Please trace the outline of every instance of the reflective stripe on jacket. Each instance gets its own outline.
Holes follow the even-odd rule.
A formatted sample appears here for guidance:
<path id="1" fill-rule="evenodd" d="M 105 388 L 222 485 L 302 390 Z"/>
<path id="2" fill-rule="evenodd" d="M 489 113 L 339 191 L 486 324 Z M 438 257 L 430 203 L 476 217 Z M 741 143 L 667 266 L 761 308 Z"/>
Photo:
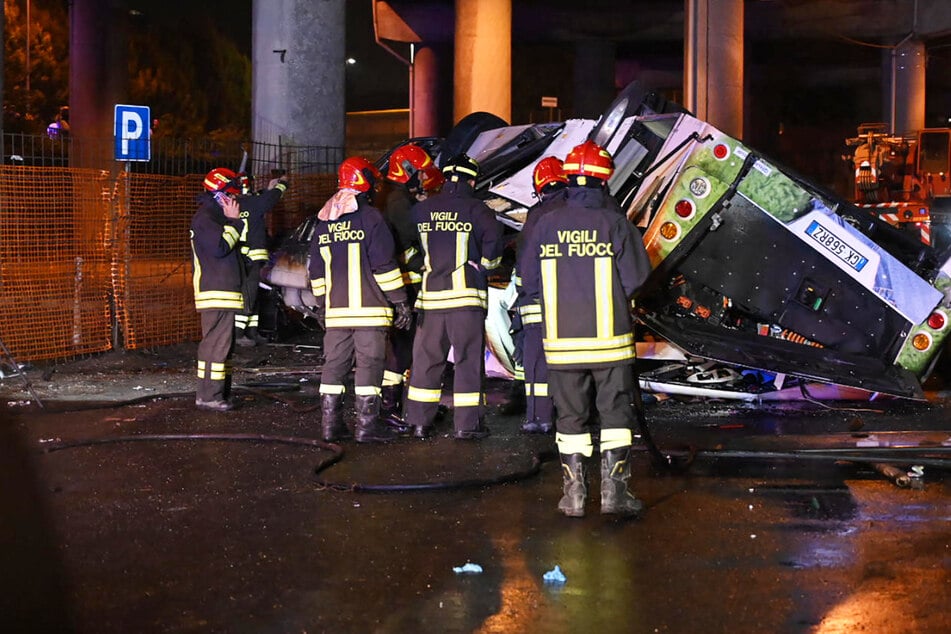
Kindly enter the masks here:
<path id="1" fill-rule="evenodd" d="M 540 220 L 526 242 L 526 258 L 520 259 L 523 294 L 529 304 L 537 302 L 542 310 L 543 342 L 547 364 L 554 369 L 576 369 L 606 367 L 630 363 L 636 356 L 630 307 L 630 302 L 650 273 L 650 264 L 638 231 L 607 199 L 608 195 L 601 190 L 570 186 L 563 200 Z"/>
<path id="2" fill-rule="evenodd" d="M 487 308 L 487 272 L 500 266 L 503 247 L 503 227 L 496 219 L 494 213 L 480 200 L 475 197 L 468 183 L 450 182 L 445 184 L 439 193 L 415 205 L 412 209 L 412 217 L 417 233 L 417 245 L 423 256 L 423 274 L 421 288 L 415 306 L 421 310 L 450 310 L 464 308 Z"/>
<path id="3" fill-rule="evenodd" d="M 240 217 L 247 220 L 247 229 L 241 237 L 242 243 L 241 252 L 249 261 L 267 261 L 269 256 L 267 249 L 268 239 L 265 216 L 281 199 L 288 185 L 280 181 L 273 189 L 266 189 L 256 193 L 238 197 L 240 209 Z"/>
<path id="4" fill-rule="evenodd" d="M 204 193 L 199 196 L 200 207 L 191 220 L 190 239 L 193 256 L 193 282 L 196 310 L 212 309 L 241 311 L 245 307 L 241 289 L 243 270 L 238 246 L 239 238 L 245 227 L 244 221 L 226 218 L 222 209 L 210 194 Z"/>
<path id="5" fill-rule="evenodd" d="M 401 272 L 396 262 L 394 241 L 389 228 L 380 212 L 368 203 L 365 196 L 357 196 L 358 206 L 356 211 L 343 215 L 337 220 L 319 223 L 314 233 L 310 247 L 309 275 L 313 294 L 324 308 L 327 328 L 366 328 L 389 327 L 392 322 L 393 310 L 390 303 L 406 302 L 407 297 Z"/>

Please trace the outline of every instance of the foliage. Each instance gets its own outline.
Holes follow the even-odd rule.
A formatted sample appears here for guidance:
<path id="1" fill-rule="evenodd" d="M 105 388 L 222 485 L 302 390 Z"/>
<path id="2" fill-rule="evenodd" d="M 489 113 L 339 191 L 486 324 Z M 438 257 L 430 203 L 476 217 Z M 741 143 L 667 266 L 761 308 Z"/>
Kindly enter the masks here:
<path id="1" fill-rule="evenodd" d="M 250 126 L 251 78 L 250 60 L 238 51 L 234 43 L 223 37 L 210 18 L 202 18 L 182 23 L 164 21 L 159 18 L 137 25 L 130 33 L 129 82 L 130 99 L 135 103 L 149 104 L 155 118 L 160 120 L 159 130 L 165 135 L 182 138 L 200 136 L 213 132 L 218 136 L 239 138 L 248 136 Z"/>
<path id="2" fill-rule="evenodd" d="M 68 17 L 66 3 L 61 0 L 30 0 L 30 24 L 27 30 L 26 0 L 4 0 L 5 21 L 4 38 L 4 77 L 3 130 L 7 132 L 42 133 L 58 112 L 60 107 L 67 104 L 69 77 L 68 50 Z M 27 34 L 29 30 L 29 87 L 27 91 Z"/>
<path id="3" fill-rule="evenodd" d="M 170 11 L 136 12 L 129 13 L 128 23 L 115 28 L 127 28 L 128 51 L 127 102 L 149 105 L 154 117 L 160 121 L 157 132 L 169 137 L 192 138 L 211 134 L 220 139 L 245 139 L 249 135 L 251 102 L 251 66 L 249 58 L 240 52 L 232 41 L 224 37 L 210 16 L 181 20 L 182 16 Z M 30 91 L 26 91 L 26 0 L 4 0 L 5 22 L 3 131 L 42 134 L 61 106 L 69 104 L 69 26 L 68 3 L 64 0 L 30 0 Z"/>

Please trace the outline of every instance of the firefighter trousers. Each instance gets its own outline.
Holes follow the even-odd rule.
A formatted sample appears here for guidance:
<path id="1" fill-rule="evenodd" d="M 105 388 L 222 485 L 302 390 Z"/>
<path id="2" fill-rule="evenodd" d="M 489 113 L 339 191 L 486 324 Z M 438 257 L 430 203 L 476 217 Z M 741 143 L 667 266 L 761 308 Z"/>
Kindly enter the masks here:
<path id="1" fill-rule="evenodd" d="M 413 348 L 413 360 L 406 406 L 406 423 L 419 427 L 433 426 L 442 391 L 442 376 L 447 362 L 450 346 L 453 350 L 454 364 L 453 399 L 455 432 L 479 430 L 483 412 L 483 379 L 485 336 L 485 312 L 478 308 L 444 311 L 423 311 L 421 321 L 418 325 Z"/>
<path id="2" fill-rule="evenodd" d="M 404 330 L 391 327 L 387 341 L 386 358 L 384 369 L 384 378 L 383 382 L 384 386 L 403 385 L 405 374 L 410 370 L 412 363 L 412 354 L 416 331 L 416 316 L 412 315 L 410 327 Z M 409 306 L 414 306 L 417 293 L 413 285 L 406 286 Z"/>
<path id="3" fill-rule="evenodd" d="M 380 395 L 383 376 L 387 333 L 386 328 L 331 328 L 326 329 L 323 341 L 325 359 L 321 375 L 320 394 L 343 394 L 345 390 L 345 382 L 351 370 L 354 369 L 354 394 L 363 396 Z"/>
<path id="4" fill-rule="evenodd" d="M 549 367 L 549 386 L 557 414 L 556 429 L 559 434 L 574 435 L 588 433 L 585 427 L 590 418 L 593 392 L 594 400 L 600 419 L 601 429 L 633 429 L 636 421 L 633 407 L 634 389 L 633 364 L 594 369 L 559 370 Z"/>
<path id="5" fill-rule="evenodd" d="M 259 312 L 258 301 L 262 268 L 266 261 L 258 261 L 244 260 L 246 275 L 242 287 L 242 292 L 244 299 L 245 310 L 235 316 L 235 327 L 240 331 L 252 328 L 259 328 Z"/>
<path id="6" fill-rule="evenodd" d="M 541 325 L 532 324 L 524 327 L 523 332 L 523 363 L 526 400 L 526 421 L 552 422 L 553 404 L 549 389 L 549 372 L 543 349 L 543 329 Z"/>
<path id="7" fill-rule="evenodd" d="M 411 368 L 413 347 L 416 331 L 414 316 L 409 329 L 403 330 L 395 328 L 390 329 L 386 347 L 386 354 L 384 380 L 384 385 L 402 385 L 405 373 Z"/>
<path id="8" fill-rule="evenodd" d="M 196 393 L 196 401 L 210 402 L 228 399 L 230 390 L 231 369 L 229 362 L 233 350 L 235 314 L 232 310 L 209 310 L 200 311 L 202 335 L 197 352 L 198 382 Z"/>

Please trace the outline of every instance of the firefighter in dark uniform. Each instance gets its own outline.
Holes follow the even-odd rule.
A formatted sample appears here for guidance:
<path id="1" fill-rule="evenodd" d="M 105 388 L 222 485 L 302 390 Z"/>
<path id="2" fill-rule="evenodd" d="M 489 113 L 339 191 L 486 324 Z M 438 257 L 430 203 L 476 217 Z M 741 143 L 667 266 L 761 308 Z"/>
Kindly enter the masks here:
<path id="1" fill-rule="evenodd" d="M 385 442 L 396 438 L 396 432 L 379 420 L 387 332 L 392 325 L 403 328 L 408 326 L 411 316 L 401 272 L 396 262 L 393 237 L 382 215 L 372 204 L 373 188 L 382 178 L 378 170 L 363 157 L 351 157 L 342 162 L 338 170 L 338 191 L 319 212 L 319 223 L 311 242 L 309 272 L 313 293 L 318 302 L 317 310 L 323 313 L 325 358 L 320 385 L 323 439 L 330 442 L 349 437 L 349 431 L 343 419 L 344 380 L 355 365 L 354 387 L 357 415 L 354 436 L 359 443 Z"/>
<path id="2" fill-rule="evenodd" d="M 570 181 L 563 200 L 538 221 L 527 240 L 526 249 L 537 257 L 525 258 L 521 273 L 525 299 L 538 303 L 542 312 L 543 344 L 549 371 L 549 384 L 556 411 L 556 440 L 563 468 L 564 494 L 557 507 L 568 517 L 583 517 L 587 492 L 585 459 L 593 453 L 592 435 L 586 428 L 592 404 L 591 387 L 600 421 L 601 479 L 601 513 L 627 515 L 639 514 L 643 504 L 627 489 L 631 473 L 631 448 L 635 418 L 633 407 L 635 345 L 630 303 L 650 272 L 649 260 L 637 230 L 609 199 L 605 184 L 614 169 L 609 153 L 589 140 L 571 150 L 564 163 L 564 171 Z"/>
<path id="3" fill-rule="evenodd" d="M 432 158 L 421 148 L 414 144 L 406 144 L 395 149 L 390 156 L 386 178 L 389 185 L 387 197 L 382 211 L 394 235 L 397 259 L 402 271 L 410 306 L 414 304 L 421 278 L 422 257 L 417 248 L 413 246 L 416 235 L 410 212 L 423 188 L 423 178 L 427 171 L 435 168 Z M 400 433 L 406 433 L 410 429 L 403 421 L 403 402 L 405 377 L 411 366 L 415 324 L 406 329 L 392 328 L 387 345 L 387 351 L 382 390 L 382 419 Z"/>
<path id="4" fill-rule="evenodd" d="M 550 433 L 554 426 L 552 421 L 553 407 L 548 384 L 548 369 L 542 345 L 541 309 L 539 303 L 526 301 L 518 273 L 522 270 L 524 258 L 536 257 L 535 252 L 527 252 L 524 247 L 539 219 L 564 201 L 564 190 L 569 182 L 564 173 L 562 160 L 550 155 L 539 161 L 533 171 L 533 187 L 539 202 L 531 208 L 519 236 L 515 281 L 519 296 L 516 305 L 522 328 L 522 365 L 524 373 L 524 385 L 526 400 L 526 417 L 521 429 L 525 433 Z"/>
<path id="5" fill-rule="evenodd" d="M 239 239 L 247 224 L 239 218 L 239 206 L 235 198 L 242 191 L 237 174 L 226 168 L 216 168 L 207 174 L 203 183 L 205 190 L 198 198 L 199 208 L 191 220 L 190 239 L 193 256 L 193 280 L 196 308 L 201 315 L 202 338 L 197 351 L 198 386 L 196 392 L 196 406 L 200 409 L 226 411 L 235 407 L 229 398 L 230 386 L 230 371 L 229 360 L 233 351 L 235 314 L 244 309 L 242 290 L 243 276 Z"/>
<path id="6" fill-rule="evenodd" d="M 418 234 L 418 244 L 423 257 L 423 277 L 416 305 L 419 317 L 413 351 L 413 359 L 406 405 L 406 421 L 414 426 L 414 437 L 425 438 L 432 435 L 441 395 L 442 377 L 451 345 L 454 356 L 453 402 L 454 410 L 454 436 L 458 439 L 476 439 L 486 437 L 489 432 L 483 422 L 483 374 L 485 339 L 484 326 L 487 303 L 487 272 L 500 266 L 503 245 L 503 229 L 492 211 L 473 194 L 479 165 L 465 154 L 451 159 L 442 169 L 447 181 L 440 192 L 415 205 L 411 212 Z"/>
<path id="7" fill-rule="evenodd" d="M 245 310 L 236 315 L 236 344 L 245 347 L 266 343 L 267 339 L 259 334 L 259 314 L 258 301 L 261 270 L 268 260 L 268 237 L 265 216 L 281 199 L 287 188 L 287 179 L 283 175 L 270 181 L 267 189 L 243 195 L 238 198 L 241 218 L 247 220 L 247 231 L 242 237 L 241 253 L 244 257 L 245 273 L 244 293 L 245 297 Z"/>

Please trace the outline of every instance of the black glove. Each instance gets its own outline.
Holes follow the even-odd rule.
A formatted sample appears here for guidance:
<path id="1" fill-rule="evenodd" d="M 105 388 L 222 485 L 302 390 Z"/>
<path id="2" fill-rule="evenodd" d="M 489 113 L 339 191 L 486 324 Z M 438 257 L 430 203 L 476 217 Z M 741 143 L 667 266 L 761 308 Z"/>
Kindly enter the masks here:
<path id="1" fill-rule="evenodd" d="M 313 315 L 320 325 L 321 329 L 326 330 L 325 310 L 323 306 L 317 306 L 313 308 Z"/>
<path id="2" fill-rule="evenodd" d="M 524 346 L 525 330 L 520 328 L 519 330 L 513 332 L 513 339 L 514 347 L 512 357 L 518 366 L 523 366 L 524 354 Z"/>
<path id="3" fill-rule="evenodd" d="M 407 330 L 410 328 L 412 321 L 412 313 L 407 302 L 400 302 L 394 305 L 395 311 L 393 322 L 393 326 L 398 329 Z"/>

